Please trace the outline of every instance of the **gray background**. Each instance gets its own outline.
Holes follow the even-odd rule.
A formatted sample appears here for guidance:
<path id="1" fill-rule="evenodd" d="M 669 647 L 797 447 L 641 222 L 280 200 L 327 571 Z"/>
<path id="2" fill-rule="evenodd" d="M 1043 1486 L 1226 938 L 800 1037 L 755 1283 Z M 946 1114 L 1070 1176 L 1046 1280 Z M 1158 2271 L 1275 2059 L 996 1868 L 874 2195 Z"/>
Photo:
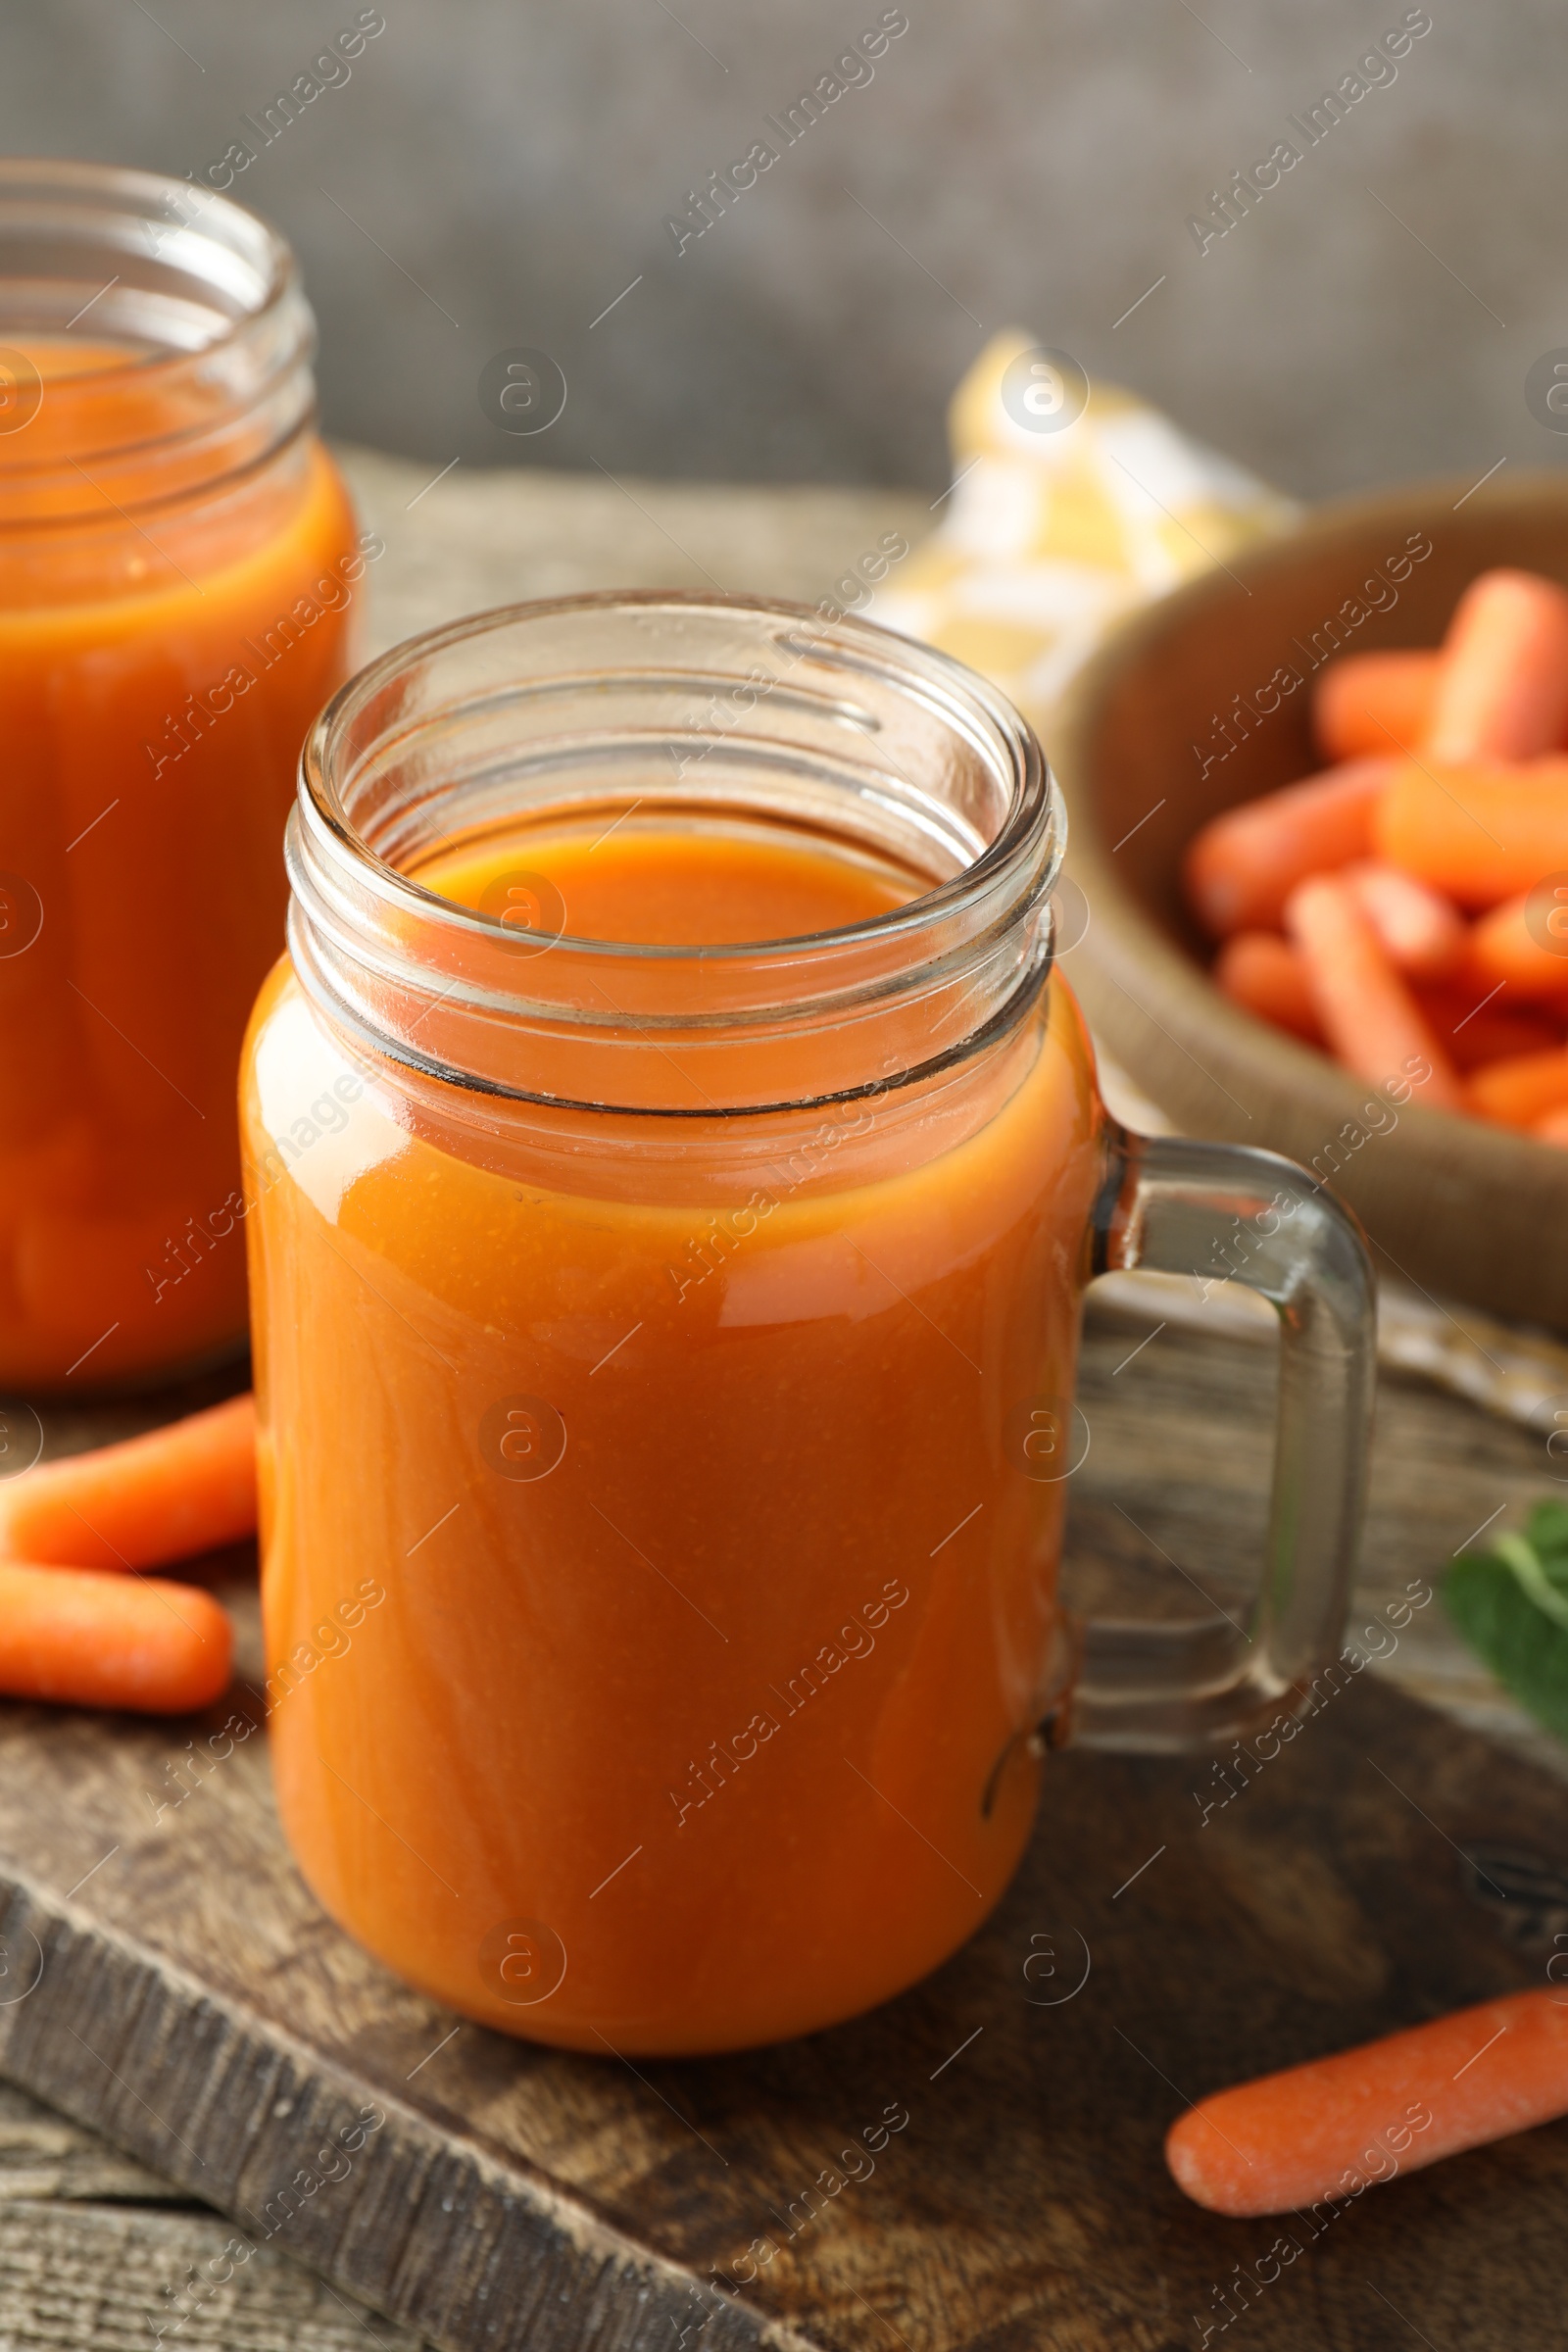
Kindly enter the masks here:
<path id="1" fill-rule="evenodd" d="M 714 229 L 677 258 L 662 222 L 696 178 L 736 157 L 883 7 L 865 0 L 383 0 L 388 28 L 234 186 L 294 240 L 322 324 L 320 377 L 328 429 L 430 463 L 529 464 L 666 475 L 943 484 L 945 398 L 988 332 L 1014 321 L 1161 403 L 1181 421 L 1294 490 L 1317 494 L 1442 467 L 1478 475 L 1499 459 L 1557 462 L 1568 448 L 1525 410 L 1522 379 L 1532 359 L 1568 339 L 1562 0 L 1430 0 L 1435 28 L 1235 232 L 1200 258 L 1183 223 L 1216 180 L 1258 155 L 1404 11 L 1405 0 L 906 0 L 911 28 Z M 183 172 L 206 165 L 358 9 L 288 0 L 4 0 L 0 140 L 13 152 L 78 154 Z M 549 433 L 512 439 L 480 413 L 476 378 L 498 347 L 543 346 L 566 371 L 568 406 Z M 1163 272 L 1166 282 L 1119 326 L 1112 322 Z M 595 327 L 589 323 L 640 272 L 643 281 Z"/>

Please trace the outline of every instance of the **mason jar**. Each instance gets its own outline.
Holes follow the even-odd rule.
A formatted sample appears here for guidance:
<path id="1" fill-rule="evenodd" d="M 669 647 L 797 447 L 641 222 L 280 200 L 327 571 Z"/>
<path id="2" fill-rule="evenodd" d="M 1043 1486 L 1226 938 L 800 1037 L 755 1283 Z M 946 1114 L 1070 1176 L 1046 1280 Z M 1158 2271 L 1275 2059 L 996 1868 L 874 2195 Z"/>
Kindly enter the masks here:
<path id="1" fill-rule="evenodd" d="M 7 776 L 0 802 L 0 1389 L 78 1390 L 146 1381 L 242 1347 L 247 1312 L 233 1092 L 245 1020 L 259 983 L 280 948 L 287 889 L 277 845 L 308 722 L 349 671 L 364 566 L 380 543 L 359 538 L 342 482 L 315 433 L 312 320 L 287 245 L 233 202 L 149 173 L 66 162 L 0 161 L 0 713 Z"/>
<path id="2" fill-rule="evenodd" d="M 266 1696 L 283 1828 L 325 1908 L 411 1984 L 500 2029 L 592 2051 L 724 2050 L 828 2026 L 906 1986 L 969 1936 L 1010 1880 L 1062 1740 L 1157 1747 L 1237 1736 L 1290 1714 L 1338 1637 L 1360 1504 L 1372 1362 L 1368 1259 L 1354 1228 L 1302 1170 L 1255 1151 L 1128 1138 L 1102 1106 L 1088 1036 L 1054 953 L 1062 809 L 1030 730 L 994 690 L 942 656 L 863 622 L 753 600 L 653 594 L 581 598 L 489 613 L 395 650 L 341 691 L 309 736 L 289 840 L 289 952 L 261 992 L 241 1089 L 262 1460 Z M 1108 1268 L 1211 1266 L 1223 1236 L 1231 1264 L 1281 1310 L 1280 1449 L 1265 1569 L 1251 1625 L 1079 1626 L 1056 1592 L 1064 1502 L 1088 1435 L 1072 1396 L 1084 1287 Z"/>

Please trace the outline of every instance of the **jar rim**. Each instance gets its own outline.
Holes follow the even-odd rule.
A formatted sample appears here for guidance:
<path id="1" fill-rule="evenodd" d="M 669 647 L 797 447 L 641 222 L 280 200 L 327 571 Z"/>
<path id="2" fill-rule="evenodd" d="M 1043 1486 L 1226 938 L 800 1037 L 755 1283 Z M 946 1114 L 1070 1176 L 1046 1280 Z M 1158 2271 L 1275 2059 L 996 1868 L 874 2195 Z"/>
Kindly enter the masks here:
<path id="1" fill-rule="evenodd" d="M 513 936 L 499 919 L 439 895 L 380 858 L 349 817 L 330 779 L 333 760 L 354 718 L 412 662 L 523 620 L 636 609 L 738 610 L 821 625 L 821 609 L 786 600 L 696 590 L 638 589 L 595 591 L 488 609 L 403 641 L 362 667 L 323 707 L 306 740 L 301 759 L 300 793 L 346 850 L 368 863 L 384 886 L 408 895 L 426 914 L 482 937 Z M 687 960 L 699 951 L 706 960 L 747 959 L 770 948 L 832 940 L 897 936 L 928 919 L 936 907 L 958 904 L 985 888 L 1050 829 L 1057 835 L 1046 887 L 1055 878 L 1065 842 L 1065 815 L 1058 788 L 1034 735 L 1008 700 L 985 678 L 937 649 L 856 615 L 841 612 L 831 627 L 901 648 L 911 668 L 947 680 L 999 722 L 999 732 L 1019 745 L 1019 778 L 1005 826 L 972 865 L 914 900 L 858 923 L 824 932 L 753 942 L 675 944 L 621 942 L 565 934 L 553 938 L 552 948 L 582 949 L 627 960 Z"/>
<path id="2" fill-rule="evenodd" d="M 1043 972 L 1038 923 L 1060 863 L 1066 826 L 1059 794 L 1032 730 L 998 688 L 938 650 L 837 608 L 696 590 L 603 591 L 515 604 L 466 617 L 394 647 L 357 674 L 322 710 L 306 741 L 286 849 L 293 891 L 289 942 L 306 991 L 374 1050 L 412 1069 L 482 1092 L 585 1107 L 655 1110 L 674 1104 L 626 1097 L 612 1048 L 641 1041 L 714 1056 L 706 1066 L 734 1077 L 721 1053 L 744 1037 L 760 1057 L 755 1096 L 727 1104 L 699 1088 L 712 1109 L 777 1107 L 760 1064 L 790 1028 L 871 1025 L 897 1004 L 942 1005 L 929 1058 L 947 1064 L 959 1044 L 994 1032 L 1001 1007 Z M 546 667 L 509 690 L 533 716 L 550 695 L 587 710 L 596 683 L 638 697 L 712 676 L 698 659 L 713 646 L 777 645 L 808 673 L 780 700 L 798 703 L 767 746 L 780 774 L 810 771 L 824 729 L 840 722 L 866 773 L 881 774 L 878 710 L 931 736 L 931 772 L 952 785 L 966 760 L 976 802 L 984 788 L 997 821 L 965 856 L 956 815 L 944 852 L 957 868 L 904 904 L 837 928 L 778 940 L 667 944 L 529 931 L 440 895 L 403 868 L 458 835 L 440 826 L 442 760 L 459 766 L 465 723 L 491 748 L 507 741 L 507 657 L 539 630 L 544 658 L 577 634 L 617 648 L 621 660 L 554 676 Z M 548 1062 L 552 1044 L 569 1033 L 603 1051 L 607 1070 L 591 1101 L 509 1079 L 492 1051 L 498 1027 L 527 1024 Z M 687 804 L 673 793 L 660 804 L 735 810 L 717 782 Z M 644 669 L 625 659 L 638 630 L 663 652 Z M 426 829 L 411 852 L 398 820 L 411 806 Z M 500 799 L 486 826 L 530 813 Z M 863 1092 L 864 1072 L 811 1097 Z M 703 1010 L 693 1010 L 692 975 L 701 971 Z M 671 645 L 693 657 L 689 672 L 678 667 Z M 455 679 L 452 701 L 429 681 Z"/>
<path id="3" fill-rule="evenodd" d="M 157 505 L 254 468 L 311 420 L 315 326 L 289 242 L 269 221 L 222 193 L 155 172 L 77 159 L 0 157 L 0 352 L 9 378 L 54 411 L 57 427 L 35 456 L 25 431 L 33 416 L 0 428 L 0 484 L 19 495 L 0 527 L 29 528 Z M 6 338 L 66 337 L 79 321 L 115 354 L 104 365 L 43 377 Z M 96 507 L 84 499 L 89 488 L 102 490 Z"/>

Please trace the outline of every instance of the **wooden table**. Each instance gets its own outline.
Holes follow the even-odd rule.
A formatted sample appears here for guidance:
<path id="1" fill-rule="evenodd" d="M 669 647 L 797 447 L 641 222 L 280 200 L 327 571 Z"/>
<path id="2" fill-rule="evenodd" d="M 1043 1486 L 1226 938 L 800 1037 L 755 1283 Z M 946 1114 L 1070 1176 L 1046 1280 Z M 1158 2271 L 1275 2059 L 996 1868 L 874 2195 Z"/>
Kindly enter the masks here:
<path id="1" fill-rule="evenodd" d="M 477 606 L 602 585 L 722 584 L 814 600 L 880 532 L 896 526 L 912 539 L 930 520 L 922 502 L 886 494 L 657 486 L 524 473 L 469 478 L 460 469 L 430 487 L 427 469 L 359 452 L 347 454 L 353 486 L 387 549 L 371 571 L 370 651 Z M 1152 1308 L 1123 1296 L 1093 1310 L 1082 1393 L 1095 1440 L 1072 1495 L 1069 1577 L 1074 1598 L 1102 1607 L 1131 1592 L 1174 1613 L 1191 1613 L 1195 1584 L 1221 1608 L 1236 1605 L 1261 1522 L 1273 1369 L 1267 1350 L 1242 1332 L 1196 1333 Z M 0 2348 L 60 2345 L 105 2352 L 148 2339 L 147 2312 L 173 2279 L 221 2252 L 231 2226 L 152 2172 L 15 2088 L 0 2086 Z M 1463 1540 L 1499 1508 L 1545 1490 L 1541 1441 L 1413 1379 L 1384 1380 L 1370 1519 L 1353 1626 L 1418 1578 L 1434 1581 Z M 402 2352 L 419 2336 L 359 2304 L 281 2252 L 267 2249 L 169 2339 L 184 2347 L 311 2352 L 373 2339 Z M 1451 1636 L 1436 1603 L 1419 1613 L 1378 1674 L 1560 1774 L 1564 1752 L 1534 1734 Z M 1320 1915 L 1301 1919 L 1302 1950 L 1354 1995 L 1363 1964 L 1325 1887 Z M 52 1449 L 144 1425 L 168 1405 L 149 1400 L 81 1420 L 51 1419 Z M 1448 2352 L 1461 2308 L 1440 2275 L 1417 2321 Z M 1185 2316 L 1150 2314 L 1139 2343 L 1196 2342 Z M 1365 2333 L 1331 2333 L 1326 2310 L 1321 2341 L 1402 2341 L 1371 2306 Z M 1104 1799 L 1120 1767 L 1084 1758 L 1071 1766 Z M 1100 2344 L 1087 2322 L 1040 2341 Z M 255 1642 L 253 1609 L 236 1588 L 244 1640 Z M 901 2330 L 874 2313 L 866 2342 Z M 1478 2315 L 1467 2340 L 1501 2344 Z M 1268 1965 L 1292 1973 L 1277 1951 L 1259 1948 Z M 816 2327 L 811 2341 L 839 2341 L 832 2328 Z M 900 2260 L 919 2269 L 913 2242 Z"/>

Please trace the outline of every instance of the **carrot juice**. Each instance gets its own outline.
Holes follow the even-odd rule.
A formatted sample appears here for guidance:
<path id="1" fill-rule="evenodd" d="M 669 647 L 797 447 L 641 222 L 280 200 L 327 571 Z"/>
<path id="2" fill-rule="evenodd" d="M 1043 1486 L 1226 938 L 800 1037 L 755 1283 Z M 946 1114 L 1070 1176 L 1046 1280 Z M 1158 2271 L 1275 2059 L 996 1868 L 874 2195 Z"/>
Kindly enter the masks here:
<path id="1" fill-rule="evenodd" d="M 406 1978 L 499 2028 L 588 2049 L 721 2049 L 807 2030 L 864 2007 L 916 1978 L 973 1932 L 1010 1878 L 1033 1816 L 1038 1764 L 1028 1739 L 1052 1657 L 1063 1483 L 1049 1473 L 1072 1383 L 1082 1234 L 1102 1162 L 1090 1056 L 1071 996 L 1054 982 L 993 1055 L 904 1100 L 895 1092 L 773 1121 L 764 1158 L 734 1181 L 717 1122 L 694 1121 L 677 1153 L 625 1164 L 562 1167 L 522 1136 L 475 1156 L 405 1116 L 318 1024 L 296 980 L 280 968 L 257 1007 L 245 1097 L 264 1426 L 265 1599 L 276 1777 L 290 1841 L 325 1906 Z M 421 866 L 424 885 L 477 907 L 518 870 L 593 937 L 657 943 L 764 939 L 865 921 L 912 898 L 918 879 L 822 848 L 631 817 L 602 840 L 561 829 Z M 289 1441 L 329 1422 L 330 1449 Z"/>
<path id="2" fill-rule="evenodd" d="M 0 700 L 8 777 L 0 808 L 0 1389 L 102 1386 L 166 1374 L 243 1342 L 246 1298 L 232 1090 L 246 1012 L 281 942 L 287 888 L 277 848 L 308 720 L 351 666 L 350 610 L 367 561 L 341 481 L 311 430 L 310 324 L 283 247 L 227 205 L 256 251 L 256 314 L 180 323 L 198 348 L 160 344 L 133 253 L 77 329 L 40 330 L 53 283 L 8 282 L 0 324 Z M 84 167 L 24 167 L 76 220 L 99 182 Z M 16 191 L 10 166 L 0 176 L 0 235 Z M 165 320 L 176 312 L 168 261 L 158 281 Z M 110 183 L 158 188 L 142 174 L 108 174 Z"/>

